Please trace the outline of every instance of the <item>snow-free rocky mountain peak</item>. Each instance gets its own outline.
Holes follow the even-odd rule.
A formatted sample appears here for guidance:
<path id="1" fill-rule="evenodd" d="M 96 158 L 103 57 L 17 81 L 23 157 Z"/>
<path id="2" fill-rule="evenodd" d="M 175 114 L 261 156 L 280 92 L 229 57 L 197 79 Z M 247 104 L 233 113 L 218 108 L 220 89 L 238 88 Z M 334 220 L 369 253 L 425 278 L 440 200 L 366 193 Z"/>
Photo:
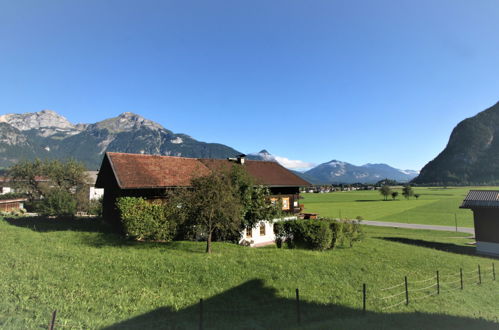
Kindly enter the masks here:
<path id="1" fill-rule="evenodd" d="M 20 114 L 8 114 L 0 116 L 0 167 L 7 167 L 21 160 L 31 160 L 37 158 L 62 159 L 74 158 L 83 162 L 91 169 L 98 169 L 105 151 L 168 155 L 201 158 L 224 158 L 237 156 L 240 152 L 221 144 L 200 142 L 187 135 L 174 133 L 158 124 L 139 115 L 129 112 L 124 112 L 116 117 L 107 119 L 91 124 L 73 124 L 64 117 L 51 110 L 44 110 L 39 112 Z"/>
<path id="2" fill-rule="evenodd" d="M 49 136 L 61 132 L 68 134 L 76 134 L 81 131 L 81 127 L 72 124 L 64 117 L 51 110 L 43 110 L 39 112 L 16 114 L 6 114 L 0 116 L 0 122 L 9 124 L 11 126 L 21 131 L 38 130 L 37 134 L 44 136 Z"/>

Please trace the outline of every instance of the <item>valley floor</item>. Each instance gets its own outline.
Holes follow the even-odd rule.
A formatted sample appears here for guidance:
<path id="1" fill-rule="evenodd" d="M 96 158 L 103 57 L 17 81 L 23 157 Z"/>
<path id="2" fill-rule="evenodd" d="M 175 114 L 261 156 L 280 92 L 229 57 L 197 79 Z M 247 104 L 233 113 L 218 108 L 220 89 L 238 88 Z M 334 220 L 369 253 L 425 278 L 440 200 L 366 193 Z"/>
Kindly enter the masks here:
<path id="1" fill-rule="evenodd" d="M 470 189 L 499 190 L 499 187 L 417 187 L 413 190 L 421 196 L 417 199 L 413 197 L 407 200 L 402 196 L 400 188 L 393 190 L 400 192 L 395 201 L 390 198 L 385 202 L 379 191 L 362 191 L 336 192 L 319 194 L 309 193 L 301 194 L 304 198 L 301 203 L 305 205 L 305 212 L 316 213 L 324 217 L 354 219 L 358 217 L 367 220 L 374 220 L 378 221 L 435 225 L 448 226 L 469 227 L 473 227 L 473 215 L 470 210 L 458 208 Z"/>

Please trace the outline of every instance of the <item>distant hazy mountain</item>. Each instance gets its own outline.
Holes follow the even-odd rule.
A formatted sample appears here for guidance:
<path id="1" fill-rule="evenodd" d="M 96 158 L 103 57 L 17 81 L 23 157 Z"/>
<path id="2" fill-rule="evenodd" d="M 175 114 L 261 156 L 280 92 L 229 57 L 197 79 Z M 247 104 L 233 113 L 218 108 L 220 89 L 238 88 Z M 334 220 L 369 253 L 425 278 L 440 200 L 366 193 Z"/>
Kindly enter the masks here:
<path id="1" fill-rule="evenodd" d="M 402 182 L 407 182 L 417 176 L 417 171 L 407 170 L 400 170 L 385 164 L 368 164 L 360 166 L 353 165 L 342 161 L 332 160 L 332 161 L 318 165 L 318 166 L 304 173 L 312 182 L 317 184 L 364 183 L 375 183 L 386 178 Z"/>
<path id="2" fill-rule="evenodd" d="M 310 182 L 315 184 L 362 183 L 374 183 L 386 178 L 402 182 L 408 182 L 418 175 L 418 171 L 408 170 L 400 170 L 389 166 L 385 164 L 369 164 L 357 166 L 344 162 L 334 160 L 327 163 L 321 164 L 305 172 L 293 171 L 298 175 Z M 257 153 L 248 154 L 248 158 L 258 160 L 279 161 L 265 149 Z"/>
<path id="3" fill-rule="evenodd" d="M 0 167 L 7 167 L 23 159 L 45 158 L 58 159 L 74 158 L 83 162 L 91 169 L 97 169 L 100 165 L 103 155 L 107 151 L 169 155 L 202 158 L 220 158 L 233 157 L 241 153 L 234 149 L 222 144 L 200 142 L 184 134 L 177 134 L 164 128 L 159 124 L 129 112 L 122 113 L 117 117 L 108 119 L 92 124 L 72 124 L 67 119 L 53 111 L 45 110 L 39 112 L 20 114 L 9 114 L 0 116 Z"/>
<path id="4" fill-rule="evenodd" d="M 277 162 L 277 161 L 274 155 L 271 154 L 265 149 L 262 150 L 256 153 L 251 153 L 247 155 L 247 158 L 251 160 L 271 161 L 273 161 Z"/>
<path id="5" fill-rule="evenodd" d="M 495 105 L 479 113 L 475 116 L 461 121 L 453 130 L 446 148 L 433 160 L 428 163 L 421 171 L 420 175 L 414 180 L 415 183 L 436 184 L 499 184 L 499 102 Z"/>

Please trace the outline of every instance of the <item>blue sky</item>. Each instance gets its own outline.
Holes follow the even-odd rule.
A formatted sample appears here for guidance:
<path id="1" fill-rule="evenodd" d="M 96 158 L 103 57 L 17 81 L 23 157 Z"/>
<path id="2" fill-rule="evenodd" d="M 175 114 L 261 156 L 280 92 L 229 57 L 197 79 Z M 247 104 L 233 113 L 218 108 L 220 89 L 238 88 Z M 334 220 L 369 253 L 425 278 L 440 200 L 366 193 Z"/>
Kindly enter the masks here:
<path id="1" fill-rule="evenodd" d="M 223 143 L 247 153 L 265 148 L 275 155 L 319 164 L 334 159 L 358 164 L 381 162 L 400 168 L 419 170 L 445 147 L 453 127 L 460 121 L 496 103 L 499 99 L 499 4 L 498 0 L 340 1 L 255 0 L 251 1 L 167 1 L 86 0 L 82 1 L 0 1 L 0 114 L 55 110 L 73 122 L 94 122 L 127 111 L 138 113 L 176 132 L 189 134 L 198 140 Z"/>

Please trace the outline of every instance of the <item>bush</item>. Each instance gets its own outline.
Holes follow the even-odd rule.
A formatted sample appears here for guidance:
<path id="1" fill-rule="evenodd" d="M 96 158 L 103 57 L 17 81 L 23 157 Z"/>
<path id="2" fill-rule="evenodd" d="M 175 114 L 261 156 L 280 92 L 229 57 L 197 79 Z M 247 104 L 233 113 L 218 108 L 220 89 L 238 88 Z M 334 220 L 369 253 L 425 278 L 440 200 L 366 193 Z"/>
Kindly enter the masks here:
<path id="1" fill-rule="evenodd" d="M 175 221 L 175 207 L 164 202 L 151 202 L 142 198 L 128 197 L 123 197 L 118 199 L 116 204 L 120 212 L 123 227 L 127 236 L 139 240 L 151 240 L 170 241 L 175 237 L 177 225 L 177 221 Z"/>
<path id="2" fill-rule="evenodd" d="M 76 212 L 76 201 L 72 194 L 65 190 L 57 188 L 50 189 L 45 195 L 43 199 L 38 201 L 35 205 L 35 210 L 42 215 L 47 216 L 73 216 Z"/>
<path id="3" fill-rule="evenodd" d="M 276 222 L 274 225 L 274 231 L 276 238 L 276 244 L 280 249 L 285 241 L 288 248 L 292 248 L 299 247 L 323 251 L 334 248 L 338 243 L 343 246 L 346 242 L 351 248 L 354 242 L 359 241 L 362 237 L 361 227 L 357 221 L 340 221 L 325 218 L 321 219 L 301 220 Z"/>
<path id="4" fill-rule="evenodd" d="M 102 197 L 98 199 L 93 199 L 88 202 L 88 207 L 87 212 L 89 215 L 102 216 L 103 205 L 103 199 Z"/>

